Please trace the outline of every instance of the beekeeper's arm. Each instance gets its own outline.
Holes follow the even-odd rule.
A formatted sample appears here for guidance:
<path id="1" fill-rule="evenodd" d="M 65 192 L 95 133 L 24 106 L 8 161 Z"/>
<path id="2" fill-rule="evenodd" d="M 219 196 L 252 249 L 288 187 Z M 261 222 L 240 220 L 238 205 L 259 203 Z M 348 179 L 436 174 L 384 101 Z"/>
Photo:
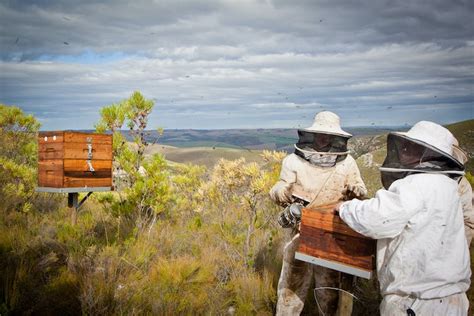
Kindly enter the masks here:
<path id="1" fill-rule="evenodd" d="M 292 188 L 296 181 L 296 172 L 290 168 L 289 163 L 289 156 L 283 160 L 280 175 L 280 180 L 274 185 L 270 191 L 270 195 L 271 199 L 280 204 L 288 204 L 292 202 L 291 196 Z"/>
<path id="2" fill-rule="evenodd" d="M 469 246 L 474 234 L 474 211 L 472 203 L 472 188 L 470 184 L 466 178 L 462 177 L 458 187 L 458 193 L 459 193 L 463 211 L 465 232 L 466 238 Z"/>
<path id="3" fill-rule="evenodd" d="M 349 200 L 355 198 L 359 198 L 359 199 L 367 197 L 367 190 L 365 185 L 361 177 L 359 169 L 354 159 L 351 156 L 347 157 L 348 163 L 347 174 L 345 186 L 342 193 L 345 200 Z"/>
<path id="4" fill-rule="evenodd" d="M 412 182 L 410 177 L 394 182 L 388 191 L 383 189 L 377 191 L 375 198 L 363 201 L 355 199 L 344 203 L 339 207 L 339 213 L 341 218 L 352 228 L 356 231 L 364 235 L 374 239 L 393 238 L 401 233 L 409 221 L 418 211 L 422 209 L 422 205 L 418 189 Z"/>

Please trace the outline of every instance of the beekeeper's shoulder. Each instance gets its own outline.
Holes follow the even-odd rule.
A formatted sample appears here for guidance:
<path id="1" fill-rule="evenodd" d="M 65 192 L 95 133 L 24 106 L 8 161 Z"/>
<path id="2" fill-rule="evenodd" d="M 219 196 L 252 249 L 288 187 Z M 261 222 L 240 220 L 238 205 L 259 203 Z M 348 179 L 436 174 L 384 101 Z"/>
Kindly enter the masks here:
<path id="1" fill-rule="evenodd" d="M 395 187 L 405 186 L 422 188 L 426 190 L 426 189 L 441 190 L 452 189 L 457 190 L 457 182 L 445 175 L 440 174 L 428 173 L 420 173 L 416 174 L 413 174 L 401 179 L 394 182 Z"/>
<path id="2" fill-rule="evenodd" d="M 304 160 L 300 157 L 293 153 L 285 157 L 282 162 L 282 166 L 283 168 L 294 169 L 298 166 L 302 164 Z"/>
<path id="3" fill-rule="evenodd" d="M 305 161 L 305 160 L 294 153 L 292 154 L 290 154 L 283 159 L 283 165 L 293 166 L 296 165 L 300 164 Z"/>
<path id="4" fill-rule="evenodd" d="M 349 154 L 348 154 L 344 160 L 344 162 L 346 162 L 348 164 L 356 164 L 356 162 L 354 158 Z"/>
<path id="5" fill-rule="evenodd" d="M 357 167 L 357 164 L 354 158 L 349 154 L 348 154 L 345 159 L 341 161 L 341 162 L 337 164 L 340 165 L 340 168 L 344 168 L 345 169 L 350 170 Z"/>

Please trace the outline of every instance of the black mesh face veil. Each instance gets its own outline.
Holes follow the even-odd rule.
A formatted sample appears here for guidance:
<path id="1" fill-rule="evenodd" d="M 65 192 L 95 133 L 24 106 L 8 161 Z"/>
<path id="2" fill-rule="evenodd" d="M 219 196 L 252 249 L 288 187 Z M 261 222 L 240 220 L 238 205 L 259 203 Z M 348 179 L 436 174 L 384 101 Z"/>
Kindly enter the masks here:
<path id="1" fill-rule="evenodd" d="M 350 137 L 345 137 L 336 135 L 321 133 L 310 132 L 302 130 L 298 130 L 299 141 L 296 145 L 299 148 L 305 150 L 313 150 L 319 152 L 337 153 L 342 154 L 347 154 L 347 142 Z"/>
<path id="2" fill-rule="evenodd" d="M 381 177 L 384 188 L 388 189 L 393 182 L 414 173 L 441 173 L 453 178 L 457 178 L 463 174 L 464 166 L 459 162 L 445 153 L 425 143 L 411 139 L 399 134 L 389 133 L 387 140 L 387 155 L 381 169 Z"/>

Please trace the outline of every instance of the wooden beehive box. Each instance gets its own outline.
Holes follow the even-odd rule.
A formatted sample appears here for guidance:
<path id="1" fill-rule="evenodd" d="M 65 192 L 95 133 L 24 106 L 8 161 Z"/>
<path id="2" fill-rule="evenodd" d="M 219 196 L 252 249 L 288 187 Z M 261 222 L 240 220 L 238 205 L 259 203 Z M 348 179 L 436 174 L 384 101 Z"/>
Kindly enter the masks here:
<path id="1" fill-rule="evenodd" d="M 112 143 L 112 135 L 88 133 L 71 131 L 49 131 L 47 132 L 40 132 L 38 138 L 38 186 L 41 188 L 95 188 L 112 189 L 112 162 L 113 158 Z"/>
<path id="2" fill-rule="evenodd" d="M 295 256 L 298 259 L 353 275 L 369 279 L 372 277 L 375 266 L 376 240 L 371 239 L 360 234 L 351 229 L 333 210 L 335 205 L 328 205 L 313 209 L 303 209 L 300 230 L 300 240 L 298 249 Z"/>

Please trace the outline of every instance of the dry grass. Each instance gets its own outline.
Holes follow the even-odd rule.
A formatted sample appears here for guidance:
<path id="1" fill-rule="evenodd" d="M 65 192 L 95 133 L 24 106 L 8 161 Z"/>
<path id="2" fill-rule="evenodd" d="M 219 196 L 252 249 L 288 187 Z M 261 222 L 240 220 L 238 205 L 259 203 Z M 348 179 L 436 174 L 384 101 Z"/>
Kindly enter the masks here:
<path id="1" fill-rule="evenodd" d="M 95 194 L 86 203 L 79 215 L 77 225 L 71 224 L 69 211 L 65 204 L 65 196 L 31 193 L 35 180 L 28 172 L 19 173 L 15 180 L 23 190 L 9 190 L 8 203 L 0 203 L 0 314 L 73 314 L 109 315 L 178 314 L 195 315 L 208 314 L 265 315 L 275 313 L 276 285 L 280 270 L 283 237 L 274 220 L 279 210 L 269 199 L 267 192 L 278 176 L 278 159 L 274 157 L 273 164 L 260 156 L 260 151 L 223 148 L 178 148 L 155 144 L 148 149 L 147 154 L 163 153 L 169 161 L 206 165 L 208 170 L 189 165 L 158 163 L 150 167 L 147 178 L 153 182 L 139 181 L 129 196 L 122 192 Z M 355 305 L 354 315 L 365 315 L 377 312 L 379 299 L 376 281 L 358 282 L 357 294 L 362 300 Z M 380 185 L 377 167 L 383 161 L 384 151 L 380 149 L 365 158 L 359 157 L 358 162 L 371 196 Z M 1 180 L 12 187 L 13 177 L 5 176 Z M 474 291 L 471 287 L 468 294 L 472 306 L 474 302 Z M 242 157 L 247 159 L 230 162 L 220 161 L 221 157 L 231 160 Z M 148 215 L 152 217 L 153 221 L 139 221 Z M 471 265 L 474 261 L 474 245 L 471 249 Z"/>

